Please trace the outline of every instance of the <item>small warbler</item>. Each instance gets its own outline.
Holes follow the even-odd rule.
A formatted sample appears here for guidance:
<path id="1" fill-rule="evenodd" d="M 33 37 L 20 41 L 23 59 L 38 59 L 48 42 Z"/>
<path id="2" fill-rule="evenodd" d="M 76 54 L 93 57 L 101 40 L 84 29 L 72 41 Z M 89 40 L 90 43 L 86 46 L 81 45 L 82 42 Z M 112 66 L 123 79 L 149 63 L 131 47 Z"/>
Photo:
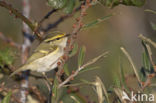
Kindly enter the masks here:
<path id="1" fill-rule="evenodd" d="M 59 33 L 59 35 L 57 32 L 57 35 L 53 37 L 51 36 L 46 39 L 40 43 L 40 45 L 35 49 L 34 53 L 30 56 L 25 64 L 18 69 L 13 72 L 10 76 L 10 77 L 18 73 L 19 72 L 23 71 L 28 70 L 44 73 L 56 68 L 57 67 L 57 63 L 60 59 L 61 55 L 62 57 L 64 53 L 64 49 L 66 46 L 68 37 L 63 33 Z"/>

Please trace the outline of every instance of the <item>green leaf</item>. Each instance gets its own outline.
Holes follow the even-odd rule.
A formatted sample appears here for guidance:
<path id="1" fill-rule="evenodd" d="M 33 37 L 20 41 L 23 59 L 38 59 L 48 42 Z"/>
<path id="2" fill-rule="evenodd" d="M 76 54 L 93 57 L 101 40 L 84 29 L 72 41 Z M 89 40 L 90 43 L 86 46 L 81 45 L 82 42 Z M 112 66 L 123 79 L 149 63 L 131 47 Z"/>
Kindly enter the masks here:
<path id="1" fill-rule="evenodd" d="M 61 101 L 63 101 L 63 103 L 86 103 L 86 99 L 81 96 L 81 94 L 76 92 L 76 93 L 73 92 L 69 94 L 65 94 L 62 98 Z"/>
<path id="2" fill-rule="evenodd" d="M 120 62 L 120 68 L 121 78 L 121 82 L 124 87 L 129 94 L 130 92 L 130 91 L 128 87 L 127 86 L 124 73 L 123 66 Z"/>
<path id="3" fill-rule="evenodd" d="M 145 4 L 145 0 L 131 0 L 133 5 L 139 7 L 144 5 Z"/>
<path id="4" fill-rule="evenodd" d="M 141 81 L 144 82 L 146 81 L 147 77 L 145 76 L 146 74 L 144 76 L 143 71 L 145 74 L 145 69 L 143 68 L 141 68 L 139 74 Z"/>
<path id="5" fill-rule="evenodd" d="M 84 83 L 89 85 L 93 83 L 91 82 L 83 79 L 79 80 Z"/>
<path id="6" fill-rule="evenodd" d="M 150 70 L 150 62 L 147 54 L 144 52 L 142 55 L 143 67 L 146 69 Z"/>
<path id="7" fill-rule="evenodd" d="M 9 92 L 4 98 L 1 103 L 10 103 L 10 99 L 12 94 L 12 92 Z"/>
<path id="8" fill-rule="evenodd" d="M 57 78 L 55 78 L 54 83 L 52 89 L 52 103 L 55 103 L 57 99 L 58 93 L 58 88 L 57 88 L 59 84 Z"/>
<path id="9" fill-rule="evenodd" d="M 51 6 L 56 9 L 60 9 L 64 7 L 66 5 L 67 1 L 68 0 L 48 0 L 49 7 L 50 6 Z"/>
<path id="10" fill-rule="evenodd" d="M 69 55 L 69 57 L 71 57 L 75 55 L 77 53 L 78 49 L 78 44 L 76 43 L 75 42 L 74 47 Z"/>
<path id="11" fill-rule="evenodd" d="M 12 64 L 14 59 L 12 55 L 14 54 L 11 52 L 12 50 L 7 48 L 5 49 L 0 51 L 0 66 L 3 67 L 5 65 L 11 65 Z"/>
<path id="12" fill-rule="evenodd" d="M 81 70 L 79 73 L 82 73 L 88 71 L 94 70 L 100 68 L 96 66 L 97 67 L 87 67 Z"/>
<path id="13" fill-rule="evenodd" d="M 73 13 L 72 12 L 75 6 L 75 0 L 68 0 L 68 2 L 63 11 L 67 14 Z"/>
<path id="14" fill-rule="evenodd" d="M 155 24 L 151 22 L 150 25 L 151 23 L 152 29 L 156 31 L 156 24 Z"/>
<path id="15" fill-rule="evenodd" d="M 120 88 L 121 88 L 121 83 L 119 77 L 117 75 L 113 75 L 113 82 L 114 80 L 115 87 Z"/>
<path id="16" fill-rule="evenodd" d="M 86 50 L 85 46 L 82 46 L 80 49 L 78 59 L 78 68 L 81 67 L 84 61 L 85 54 Z"/>
<path id="17" fill-rule="evenodd" d="M 150 13 L 156 14 L 156 11 L 149 9 L 144 10 L 147 12 L 152 12 Z"/>
<path id="18" fill-rule="evenodd" d="M 107 7 L 108 7 L 112 8 L 121 4 L 123 5 L 130 6 L 134 6 L 139 7 L 144 5 L 146 0 L 98 0 L 100 3 Z"/>
<path id="19" fill-rule="evenodd" d="M 87 29 L 85 28 L 93 27 L 93 26 L 102 22 L 109 19 L 109 18 L 113 16 L 112 14 L 110 15 L 108 15 L 104 17 L 98 19 L 89 23 L 84 25 L 82 29 Z"/>
<path id="20" fill-rule="evenodd" d="M 69 76 L 70 75 L 69 70 L 67 62 L 64 66 L 64 71 L 67 76 Z"/>
<path id="21" fill-rule="evenodd" d="M 143 55 L 143 64 L 145 68 L 146 69 L 150 70 L 151 68 L 152 67 L 153 67 L 150 61 L 149 51 L 148 50 L 147 45 L 144 40 L 142 40 L 142 44 L 144 48 L 145 51 Z"/>
<path id="22" fill-rule="evenodd" d="M 70 98 L 74 100 L 75 102 L 73 103 L 86 103 L 86 100 L 81 96 L 79 95 L 81 94 L 75 93 L 71 93 L 70 96 Z"/>
<path id="23" fill-rule="evenodd" d="M 133 61 L 131 57 L 125 48 L 121 47 L 120 48 L 121 50 L 125 55 L 129 61 L 132 67 L 137 79 L 139 83 L 141 83 L 141 79 L 140 78 L 136 67 L 135 66 Z"/>

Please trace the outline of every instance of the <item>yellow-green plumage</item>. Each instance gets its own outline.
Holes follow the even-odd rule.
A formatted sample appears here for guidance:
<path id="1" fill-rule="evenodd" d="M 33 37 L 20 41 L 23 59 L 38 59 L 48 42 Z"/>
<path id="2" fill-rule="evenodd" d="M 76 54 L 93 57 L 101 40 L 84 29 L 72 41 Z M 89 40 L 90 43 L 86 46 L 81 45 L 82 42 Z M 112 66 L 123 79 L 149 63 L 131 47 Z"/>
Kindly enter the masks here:
<path id="1" fill-rule="evenodd" d="M 49 38 L 45 40 L 37 47 L 32 55 L 33 56 L 30 56 L 26 63 L 21 67 L 11 74 L 10 76 L 14 76 L 13 75 L 18 73 L 19 72 L 27 70 L 35 71 L 40 72 L 46 72 L 51 70 L 57 67 L 57 63 L 62 55 L 64 54 L 64 47 L 66 46 L 67 38 L 67 37 L 62 38 L 58 40 L 53 41 L 54 39 L 59 38 L 62 36 L 64 36 L 64 34 L 60 34 L 60 35 L 55 36 L 49 39 Z M 51 41 L 53 42 L 50 42 Z"/>

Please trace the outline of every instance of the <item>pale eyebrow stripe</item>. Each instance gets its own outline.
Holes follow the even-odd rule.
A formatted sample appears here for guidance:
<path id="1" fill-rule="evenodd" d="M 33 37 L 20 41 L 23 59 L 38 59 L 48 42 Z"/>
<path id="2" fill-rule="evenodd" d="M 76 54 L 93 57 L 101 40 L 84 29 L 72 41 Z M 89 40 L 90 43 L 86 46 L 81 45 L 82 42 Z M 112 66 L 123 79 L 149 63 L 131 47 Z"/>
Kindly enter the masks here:
<path id="1" fill-rule="evenodd" d="M 52 42 L 62 38 L 70 36 L 72 34 L 67 34 L 61 37 L 56 38 L 52 40 L 46 41 L 48 42 Z"/>

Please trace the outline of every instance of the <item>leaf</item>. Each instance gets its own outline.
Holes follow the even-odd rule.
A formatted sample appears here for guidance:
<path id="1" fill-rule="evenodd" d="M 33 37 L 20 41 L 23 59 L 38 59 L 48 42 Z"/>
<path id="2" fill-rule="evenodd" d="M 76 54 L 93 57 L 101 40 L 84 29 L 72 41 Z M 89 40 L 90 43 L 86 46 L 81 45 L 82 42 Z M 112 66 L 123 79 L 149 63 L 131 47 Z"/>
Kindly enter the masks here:
<path id="1" fill-rule="evenodd" d="M 61 100 L 62 101 L 64 102 L 62 103 L 87 103 L 87 100 L 80 95 L 82 94 L 75 92 L 77 93 L 72 92 L 69 94 L 65 94 Z M 60 102 L 59 101 L 59 103 L 60 103 Z"/>
<path id="2" fill-rule="evenodd" d="M 57 99 L 58 93 L 58 88 L 57 88 L 59 84 L 57 78 L 55 78 L 54 83 L 52 89 L 52 103 L 55 103 Z"/>
<path id="3" fill-rule="evenodd" d="M 78 68 L 81 67 L 82 63 L 83 65 L 85 54 L 86 50 L 85 46 L 82 46 L 80 49 L 78 59 Z"/>
<path id="4" fill-rule="evenodd" d="M 12 64 L 14 59 L 12 55 L 14 54 L 11 52 L 12 50 L 7 48 L 5 49 L 0 51 L 0 66 L 3 67 L 5 65 L 11 65 Z"/>
<path id="5" fill-rule="evenodd" d="M 151 65 L 147 54 L 144 52 L 142 55 L 143 67 L 146 69 L 150 70 L 150 66 L 151 68 L 150 64 Z"/>
<path id="6" fill-rule="evenodd" d="M 67 62 L 64 66 L 64 71 L 67 76 L 69 76 L 70 75 L 69 70 Z"/>
<path id="7" fill-rule="evenodd" d="M 60 9 L 64 7 L 66 5 L 67 1 L 68 0 L 48 0 L 49 7 L 50 6 L 51 6 L 56 9 Z"/>
<path id="8" fill-rule="evenodd" d="M 123 67 L 123 66 L 120 62 L 120 68 L 121 78 L 121 82 L 124 87 L 128 93 L 129 92 L 130 92 L 129 88 L 127 87 L 125 77 Z"/>
<path id="9" fill-rule="evenodd" d="M 141 81 L 144 82 L 145 82 L 147 78 L 145 70 L 146 69 L 142 67 L 140 70 L 139 74 L 140 76 Z"/>
<path id="10" fill-rule="evenodd" d="M 153 62 L 152 57 L 152 53 L 149 45 L 143 40 L 142 39 L 142 44 L 144 48 L 145 52 L 143 56 L 143 61 L 145 62 L 143 62 L 145 69 L 148 69 L 150 71 L 153 66 L 152 63 Z"/>
<path id="11" fill-rule="evenodd" d="M 149 9 L 147 9 L 143 11 L 154 13 L 152 14 L 156 14 L 156 11 Z"/>
<path id="12" fill-rule="evenodd" d="M 109 98 L 109 94 L 108 96 L 107 89 L 106 90 L 105 86 L 102 81 L 97 75 L 96 78 L 95 82 L 93 82 L 93 84 L 95 87 L 96 92 L 98 96 L 98 99 L 99 103 L 103 103 L 104 99 L 105 100 L 108 102 L 106 103 L 110 103 Z M 104 98 L 104 97 L 105 97 L 106 98 Z"/>
<path id="13" fill-rule="evenodd" d="M 99 2 L 105 6 L 112 8 L 121 4 L 123 5 L 130 6 L 135 6 L 139 7 L 144 5 L 146 0 L 121 0 L 123 1 L 117 0 L 98 0 Z"/>
<path id="14" fill-rule="evenodd" d="M 78 49 L 78 44 L 76 43 L 75 42 L 74 47 L 69 55 L 69 57 L 71 57 L 75 55 L 77 53 Z"/>
<path id="15" fill-rule="evenodd" d="M 114 88 L 114 91 L 115 93 L 119 98 L 121 102 L 122 103 L 127 103 L 126 100 L 122 99 L 123 95 L 123 90 L 122 90 L 118 88 Z"/>
<path id="16" fill-rule="evenodd" d="M 100 68 L 96 66 L 97 67 L 87 67 L 81 70 L 79 73 L 82 73 L 88 71 L 94 70 Z"/>
<path id="17" fill-rule="evenodd" d="M 67 14 L 73 13 L 72 12 L 75 6 L 75 0 L 68 0 L 68 2 L 63 11 Z"/>
<path id="18" fill-rule="evenodd" d="M 116 75 L 114 75 L 113 79 L 115 86 L 116 87 L 121 88 L 121 82 L 118 76 Z"/>
<path id="19" fill-rule="evenodd" d="M 89 85 L 93 83 L 86 80 L 82 79 L 80 81 L 84 83 Z"/>
<path id="20" fill-rule="evenodd" d="M 151 44 L 155 49 L 156 47 L 156 42 L 155 42 L 150 39 L 146 37 L 141 34 L 138 36 L 141 40 L 142 40 L 148 43 L 149 44 Z"/>
<path id="21" fill-rule="evenodd" d="M 87 28 L 92 27 L 97 24 L 109 19 L 109 18 L 113 16 L 112 14 L 110 15 L 108 15 L 104 17 L 98 19 L 89 23 L 84 25 L 82 28 L 82 29 L 86 29 Z"/>
<path id="22" fill-rule="evenodd" d="M 134 72 L 136 76 L 139 83 L 140 85 L 141 83 L 141 81 L 137 70 L 132 60 L 132 59 L 127 51 L 122 47 L 120 48 L 127 58 L 132 66 Z"/>
<path id="23" fill-rule="evenodd" d="M 150 25 L 151 23 L 152 29 L 156 31 L 156 24 L 155 24 L 151 22 Z"/>
<path id="24" fill-rule="evenodd" d="M 12 92 L 9 92 L 4 98 L 1 103 L 10 103 L 10 99 L 12 94 Z"/>
<path id="25" fill-rule="evenodd" d="M 145 4 L 145 0 L 131 0 L 133 5 L 139 7 L 144 5 Z"/>

